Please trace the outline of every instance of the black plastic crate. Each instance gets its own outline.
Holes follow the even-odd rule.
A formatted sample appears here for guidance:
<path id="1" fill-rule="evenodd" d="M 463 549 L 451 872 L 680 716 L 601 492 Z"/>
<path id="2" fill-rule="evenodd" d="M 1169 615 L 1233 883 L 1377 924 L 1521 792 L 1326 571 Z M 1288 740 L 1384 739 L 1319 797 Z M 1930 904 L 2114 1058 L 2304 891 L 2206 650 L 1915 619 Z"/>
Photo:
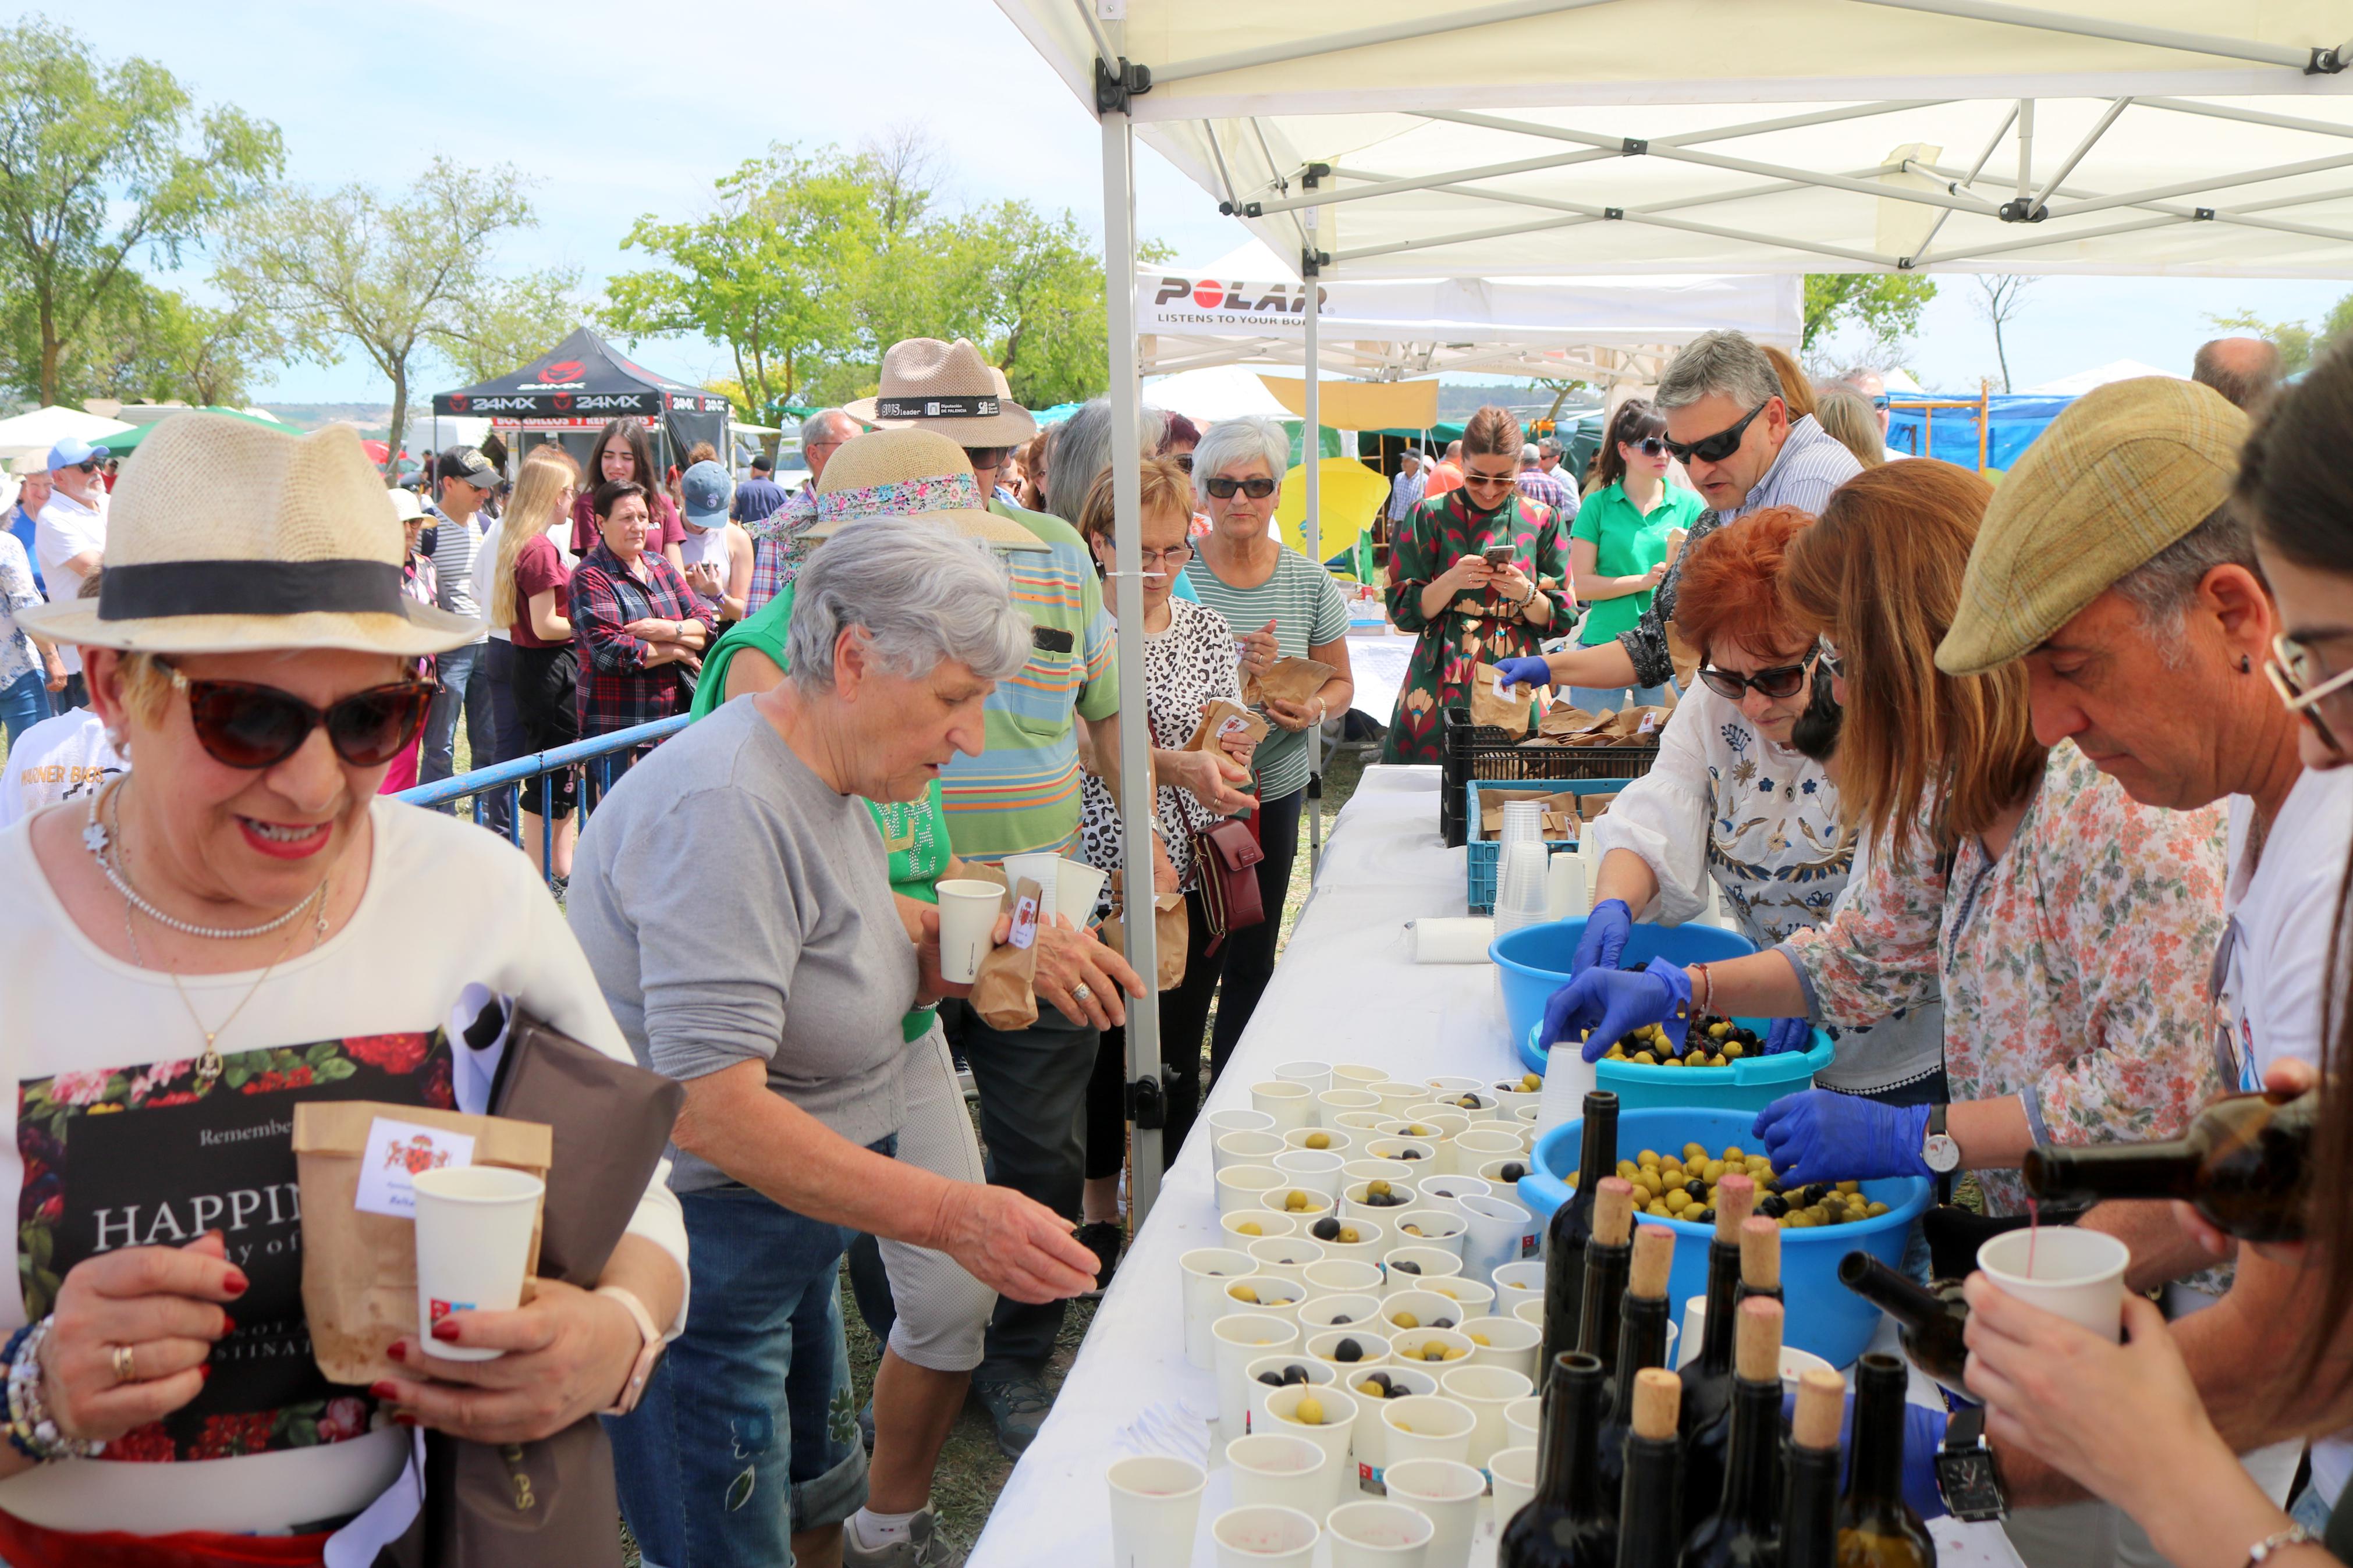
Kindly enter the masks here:
<path id="1" fill-rule="evenodd" d="M 1441 775 L 1440 826 L 1444 844 L 1451 848 L 1467 842 L 1466 786 L 1471 781 L 1493 782 L 1590 779 L 1629 780 L 1648 774 L 1657 756 L 1657 745 L 1588 747 L 1525 747 L 1495 727 L 1472 724 L 1467 707 L 1441 709 Z"/>

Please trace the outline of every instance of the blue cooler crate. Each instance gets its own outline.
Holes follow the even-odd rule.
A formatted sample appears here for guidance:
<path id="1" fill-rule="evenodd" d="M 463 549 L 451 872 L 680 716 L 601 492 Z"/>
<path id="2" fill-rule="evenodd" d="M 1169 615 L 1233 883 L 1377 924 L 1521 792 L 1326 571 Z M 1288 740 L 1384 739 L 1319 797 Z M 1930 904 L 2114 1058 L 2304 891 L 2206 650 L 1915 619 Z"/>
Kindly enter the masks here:
<path id="1" fill-rule="evenodd" d="M 1468 824 L 1474 826 L 1481 821 L 1479 793 L 1482 787 L 1523 791 L 1540 788 L 1546 794 L 1571 793 L 1580 795 L 1617 793 L 1634 782 L 1632 778 L 1557 780 L 1473 780 L 1464 785 Z M 1499 845 L 1496 840 L 1481 840 L 1474 836 L 1466 838 L 1467 901 L 1470 915 L 1492 914 L 1497 891 Z M 1576 847 L 1576 840 L 1546 841 L 1547 851 Z"/>
<path id="2" fill-rule="evenodd" d="M 1875 1218 L 1828 1227 L 1783 1229 L 1780 1239 L 1786 1342 L 1844 1370 L 1867 1348 L 1882 1316 L 1880 1310 L 1837 1281 L 1837 1267 L 1847 1252 L 1860 1249 L 1899 1269 L 1912 1225 L 1930 1202 L 1931 1184 L 1924 1178 L 1902 1177 L 1862 1182 L 1864 1196 L 1889 1205 L 1889 1213 Z M 1669 1153 L 1694 1141 L 1718 1153 L 1728 1145 L 1761 1152 L 1748 1111 L 1685 1107 L 1620 1110 L 1617 1148 L 1622 1160 L 1645 1148 Z M 1540 1137 L 1531 1155 L 1531 1173 L 1518 1184 L 1518 1199 L 1545 1228 L 1553 1211 L 1566 1199 L 1580 1159 L 1582 1122 L 1574 1120 Z M 1663 1225 L 1675 1234 L 1676 1244 L 1669 1284 L 1670 1313 L 1680 1322 L 1685 1301 L 1706 1291 L 1708 1225 L 1638 1214 L 1639 1224 Z"/>

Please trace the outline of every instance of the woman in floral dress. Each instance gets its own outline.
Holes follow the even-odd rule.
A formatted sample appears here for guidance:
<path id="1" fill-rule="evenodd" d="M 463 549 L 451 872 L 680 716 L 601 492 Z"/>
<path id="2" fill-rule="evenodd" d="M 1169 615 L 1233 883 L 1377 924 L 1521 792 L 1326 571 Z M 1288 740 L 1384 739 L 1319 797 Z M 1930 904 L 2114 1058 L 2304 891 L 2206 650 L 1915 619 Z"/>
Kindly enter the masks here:
<path id="1" fill-rule="evenodd" d="M 1491 405 L 1479 410 L 1463 430 L 1462 487 L 1421 502 L 1393 543 L 1387 604 L 1395 626 L 1419 634 L 1385 742 L 1385 762 L 1433 763 L 1440 760 L 1440 709 L 1467 704 L 1476 665 L 1541 653 L 1541 639 L 1574 619 L 1564 530 L 1553 509 L 1522 496 L 1516 486 L 1522 427 L 1508 411 Z M 1496 545 L 1510 547 L 1511 560 L 1491 567 L 1483 551 Z"/>

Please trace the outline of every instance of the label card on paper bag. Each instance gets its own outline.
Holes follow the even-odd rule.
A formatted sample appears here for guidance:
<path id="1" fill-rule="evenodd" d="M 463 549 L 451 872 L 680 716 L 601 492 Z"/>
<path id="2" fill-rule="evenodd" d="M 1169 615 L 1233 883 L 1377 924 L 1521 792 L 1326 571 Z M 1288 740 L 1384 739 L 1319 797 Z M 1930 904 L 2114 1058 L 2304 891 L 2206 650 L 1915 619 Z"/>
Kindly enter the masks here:
<path id="1" fill-rule="evenodd" d="M 414 1175 L 423 1171 L 471 1165 L 475 1142 L 473 1136 L 444 1129 L 378 1117 L 370 1125 L 354 1205 L 358 1211 L 412 1220 L 415 1216 Z"/>

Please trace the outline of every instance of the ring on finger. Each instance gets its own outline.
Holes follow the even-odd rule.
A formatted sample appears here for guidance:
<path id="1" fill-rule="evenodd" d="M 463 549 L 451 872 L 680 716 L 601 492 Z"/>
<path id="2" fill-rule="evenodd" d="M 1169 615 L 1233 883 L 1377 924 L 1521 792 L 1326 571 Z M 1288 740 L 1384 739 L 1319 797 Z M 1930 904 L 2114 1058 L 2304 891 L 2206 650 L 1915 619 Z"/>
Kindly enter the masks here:
<path id="1" fill-rule="evenodd" d="M 1074 1000 L 1082 1004 L 1091 999 L 1092 994 L 1092 990 L 1083 981 L 1072 987 L 1071 994 Z"/>
<path id="2" fill-rule="evenodd" d="M 110 1348 L 111 1368 L 117 1385 L 137 1381 L 134 1347 L 129 1344 L 118 1344 Z"/>

